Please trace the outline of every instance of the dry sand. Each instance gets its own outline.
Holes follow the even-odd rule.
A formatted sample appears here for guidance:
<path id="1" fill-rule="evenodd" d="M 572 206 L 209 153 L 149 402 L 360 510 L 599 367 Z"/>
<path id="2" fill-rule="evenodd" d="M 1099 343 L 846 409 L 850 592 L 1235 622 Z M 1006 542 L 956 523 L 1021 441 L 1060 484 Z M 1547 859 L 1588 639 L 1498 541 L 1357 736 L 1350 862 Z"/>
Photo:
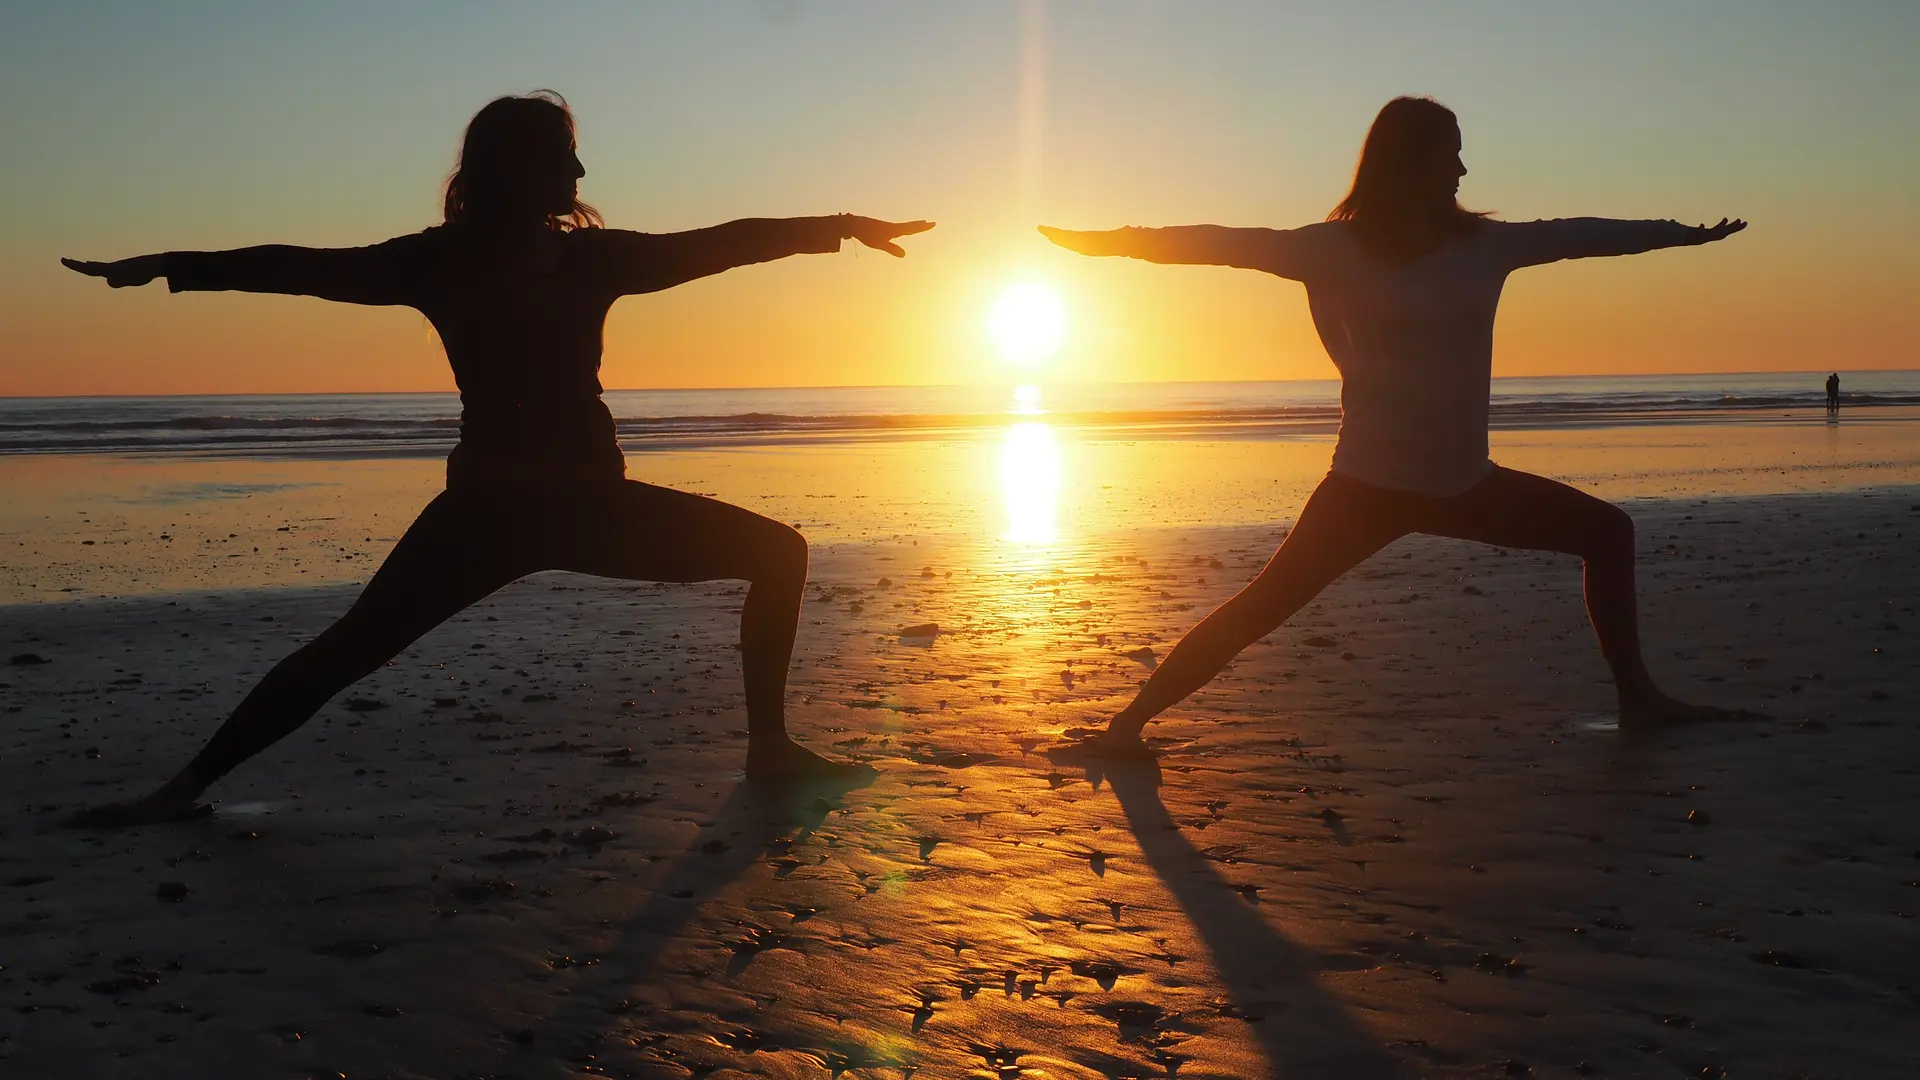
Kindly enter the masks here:
<path id="1" fill-rule="evenodd" d="M 51 661 L 0 668 L 9 800 L 0 888 L 0 1072 L 10 1077 L 982 1076 L 986 1077 L 1547 1076 L 1908 1077 L 1920 1073 L 1920 750 L 1911 728 L 1920 690 L 1920 493 L 1905 491 L 1639 505 L 1650 662 L 1678 694 L 1768 710 L 1772 722 L 1629 742 L 1606 727 L 1611 695 L 1581 612 L 1574 561 L 1411 538 L 1368 563 L 1159 725 L 1161 769 L 1101 775 L 1052 763 L 1034 750 L 1112 710 L 1186 627 L 1257 569 L 1280 528 L 1132 530 L 1080 548 L 1070 561 L 904 540 L 820 550 L 794 679 L 792 726 L 809 745 L 877 765 L 876 782 L 836 797 L 760 795 L 741 785 L 744 739 L 733 640 L 738 586 L 661 587 L 548 575 L 520 583 L 442 628 L 217 789 L 219 814 L 195 823 L 96 835 L 55 828 L 66 809 L 138 790 L 181 762 L 264 668 L 343 610 L 351 589 L 251 592 L 0 608 L 0 646 Z M 939 636 L 902 638 L 899 628 L 930 621 Z"/>

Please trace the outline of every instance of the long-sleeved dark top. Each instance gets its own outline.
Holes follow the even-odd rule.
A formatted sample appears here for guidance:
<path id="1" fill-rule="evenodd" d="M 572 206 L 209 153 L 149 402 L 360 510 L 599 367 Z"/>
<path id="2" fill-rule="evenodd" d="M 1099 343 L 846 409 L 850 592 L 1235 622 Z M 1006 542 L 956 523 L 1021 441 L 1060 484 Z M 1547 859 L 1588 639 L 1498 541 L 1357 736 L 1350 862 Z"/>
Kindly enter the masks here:
<path id="1" fill-rule="evenodd" d="M 302 295 L 349 303 L 413 307 L 426 316 L 441 337 L 462 398 L 461 436 L 448 462 L 448 486 L 505 479 L 568 480 L 618 479 L 624 475 L 624 461 L 598 377 L 604 319 L 620 296 L 658 291 L 736 266 L 840 249 L 841 221 L 826 218 L 746 219 L 692 232 L 654 235 L 604 228 L 550 234 L 551 243 L 508 256 L 453 227 L 436 227 L 362 248 L 320 249 L 275 245 L 216 252 L 168 252 L 165 271 L 172 291 L 225 290 Z"/>

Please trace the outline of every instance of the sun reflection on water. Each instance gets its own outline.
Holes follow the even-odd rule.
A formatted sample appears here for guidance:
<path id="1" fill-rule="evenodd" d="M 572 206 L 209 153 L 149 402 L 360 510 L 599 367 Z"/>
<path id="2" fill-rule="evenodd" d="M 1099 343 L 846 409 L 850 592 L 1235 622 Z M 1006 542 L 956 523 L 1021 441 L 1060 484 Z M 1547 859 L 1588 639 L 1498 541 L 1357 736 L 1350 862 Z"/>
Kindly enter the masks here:
<path id="1" fill-rule="evenodd" d="M 1007 429 L 1000 457 L 1000 477 L 1008 524 L 1004 539 L 1012 544 L 1029 547 L 1046 547 L 1059 540 L 1059 508 L 1062 485 L 1062 456 L 1051 425 L 1030 419 L 1016 422 Z M 1012 413 L 1026 417 L 1042 415 L 1040 387 L 1025 384 L 1015 389 Z"/>
<path id="2" fill-rule="evenodd" d="M 1050 425 L 1037 421 L 1023 421 L 1008 428 L 1001 456 L 1001 479 L 1008 521 L 1005 539 L 1011 543 L 1032 546 L 1051 545 L 1059 539 L 1058 515 L 1061 486 L 1060 452 Z"/>

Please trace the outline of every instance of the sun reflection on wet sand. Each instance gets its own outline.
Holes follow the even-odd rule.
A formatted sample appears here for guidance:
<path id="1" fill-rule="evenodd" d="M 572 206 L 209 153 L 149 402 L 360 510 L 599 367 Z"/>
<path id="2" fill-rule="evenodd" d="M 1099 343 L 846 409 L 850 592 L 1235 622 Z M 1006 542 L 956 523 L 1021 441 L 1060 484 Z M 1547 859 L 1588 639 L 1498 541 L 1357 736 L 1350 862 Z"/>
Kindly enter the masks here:
<path id="1" fill-rule="evenodd" d="M 973 625 L 982 629 L 993 626 L 1002 648 L 991 649 L 1006 689 L 1039 695 L 1058 666 L 1050 654 L 1057 650 L 1063 629 L 1059 621 L 1060 583 L 1084 572 L 1087 547 L 1070 527 L 1063 530 L 1063 501 L 1067 458 L 1061 432 L 1043 419 L 1042 390 L 1033 384 L 1015 387 L 1010 411 L 1014 419 L 1003 432 L 998 449 L 998 486 L 1005 527 L 996 534 L 979 535 L 978 559 L 989 583 Z"/>
<path id="2" fill-rule="evenodd" d="M 1061 455 L 1052 427 L 1041 421 L 1022 421 L 1011 426 L 1006 433 L 1000 460 L 1001 483 L 1007 519 L 1006 541 L 1015 545 L 1042 547 L 1053 545 L 1059 540 L 1059 508 L 1062 480 Z"/>
<path id="3" fill-rule="evenodd" d="M 1000 453 L 1000 485 L 1007 518 L 1006 542 L 1023 547 L 1049 547 L 1060 539 L 1059 522 L 1063 472 L 1061 451 L 1052 427 L 1039 419 L 1017 421 L 1006 430 Z M 1044 416 L 1041 388 L 1034 384 L 1015 387 L 1010 412 L 1019 418 Z"/>

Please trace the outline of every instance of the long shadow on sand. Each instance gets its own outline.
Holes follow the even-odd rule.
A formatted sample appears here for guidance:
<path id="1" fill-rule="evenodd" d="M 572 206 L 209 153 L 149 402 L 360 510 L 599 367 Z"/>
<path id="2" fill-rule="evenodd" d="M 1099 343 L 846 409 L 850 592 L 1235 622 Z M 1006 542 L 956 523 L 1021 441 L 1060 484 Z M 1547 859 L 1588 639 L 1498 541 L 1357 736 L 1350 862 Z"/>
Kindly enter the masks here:
<path id="1" fill-rule="evenodd" d="M 1235 1003 L 1244 1013 L 1266 1013 L 1251 1025 L 1276 1077 L 1390 1078 L 1405 1075 L 1402 1066 L 1331 997 L 1319 983 L 1314 956 L 1276 932 L 1183 836 L 1158 795 L 1160 776 L 1157 764 L 1144 761 L 1089 770 L 1089 781 L 1108 781 L 1148 864 L 1179 902 L 1210 952 L 1216 969 Z"/>
<path id="2" fill-rule="evenodd" d="M 550 1050 L 557 1044 L 575 1053 L 591 1053 L 620 1018 L 645 1009 L 626 1000 L 632 988 L 657 980 L 660 957 L 707 902 L 743 876 L 765 854 L 782 852 L 788 844 L 802 840 L 839 806 L 840 798 L 858 786 L 772 785 L 741 782 L 713 814 L 712 827 L 676 858 L 645 903 L 621 920 L 622 930 L 599 956 L 597 985 L 583 985 L 567 997 L 542 1024 L 538 1040 Z"/>

